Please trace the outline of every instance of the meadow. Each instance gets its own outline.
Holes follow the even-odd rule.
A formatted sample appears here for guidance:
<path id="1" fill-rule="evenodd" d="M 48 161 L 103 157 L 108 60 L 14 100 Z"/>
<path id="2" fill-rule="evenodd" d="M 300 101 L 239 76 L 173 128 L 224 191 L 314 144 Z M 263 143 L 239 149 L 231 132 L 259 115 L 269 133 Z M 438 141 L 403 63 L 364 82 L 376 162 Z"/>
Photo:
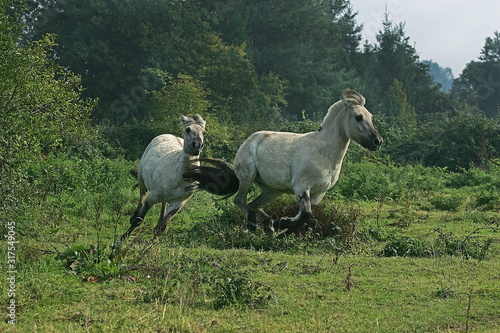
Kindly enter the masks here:
<path id="1" fill-rule="evenodd" d="M 135 163 L 122 159 L 49 157 L 50 163 L 33 163 L 25 173 L 25 181 L 38 191 L 26 210 L 18 202 L 18 218 L 12 226 L 3 222 L 3 234 L 13 236 L 0 242 L 2 271 L 9 272 L 9 251 L 15 255 L 15 297 L 9 295 L 11 283 L 4 280 L 1 298 L 4 319 L 0 324 L 1 332 L 315 332 L 500 332 L 500 192 L 500 164 L 493 160 L 487 167 L 451 172 L 442 168 L 428 168 L 417 165 L 402 166 L 371 158 L 355 162 L 348 158 L 337 184 L 314 210 L 313 221 L 293 235 L 286 237 L 246 231 L 244 217 L 231 200 L 219 201 L 199 191 L 168 226 L 158 242 L 151 244 L 152 230 L 157 221 L 160 207 L 154 207 L 146 217 L 144 224 L 118 250 L 111 246 L 127 228 L 139 194 L 131 191 L 134 181 L 127 172 Z M 274 217 L 295 214 L 297 208 L 293 198 L 286 196 L 265 208 Z M 15 299 L 15 325 L 10 324 L 8 305 Z"/>

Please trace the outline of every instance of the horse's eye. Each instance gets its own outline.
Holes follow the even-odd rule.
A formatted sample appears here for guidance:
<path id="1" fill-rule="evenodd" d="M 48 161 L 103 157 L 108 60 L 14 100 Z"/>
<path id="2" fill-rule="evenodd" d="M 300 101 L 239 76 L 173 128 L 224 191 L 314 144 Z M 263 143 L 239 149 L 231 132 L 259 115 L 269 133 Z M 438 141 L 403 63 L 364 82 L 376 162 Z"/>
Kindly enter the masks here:
<path id="1" fill-rule="evenodd" d="M 185 130 L 185 131 L 188 135 L 191 131 L 191 128 L 187 127 Z"/>
<path id="2" fill-rule="evenodd" d="M 363 120 L 363 116 L 361 115 L 356 115 L 355 118 L 358 122 L 361 122 Z"/>

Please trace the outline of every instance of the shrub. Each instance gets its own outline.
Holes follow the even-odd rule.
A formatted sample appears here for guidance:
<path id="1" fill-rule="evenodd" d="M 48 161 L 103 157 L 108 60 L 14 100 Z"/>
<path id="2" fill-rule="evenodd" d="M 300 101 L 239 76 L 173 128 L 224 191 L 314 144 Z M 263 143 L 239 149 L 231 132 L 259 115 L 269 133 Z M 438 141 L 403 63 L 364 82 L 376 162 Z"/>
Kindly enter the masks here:
<path id="1" fill-rule="evenodd" d="M 454 212 L 458 211 L 463 202 L 463 198 L 461 196 L 457 195 L 441 195 L 430 199 L 430 202 L 433 207 L 438 210 L 445 211 L 450 211 Z"/>
<path id="2" fill-rule="evenodd" d="M 218 309 L 229 306 L 234 306 L 242 308 L 250 307 L 255 308 L 267 307 L 272 297 L 271 288 L 267 285 L 259 281 L 255 281 L 249 278 L 247 273 L 240 271 L 233 271 L 227 268 L 217 270 L 210 287 L 208 290 L 207 296 L 213 300 L 213 308 Z"/>
<path id="3" fill-rule="evenodd" d="M 475 236 L 479 229 L 462 238 L 458 238 L 451 232 L 445 233 L 438 229 L 431 230 L 435 232 L 439 235 L 432 240 L 426 239 L 423 240 L 405 236 L 394 238 L 388 242 L 382 250 L 380 255 L 389 257 L 392 256 L 429 257 L 440 257 L 446 255 L 462 256 L 468 259 L 485 259 L 492 243 L 492 239 L 482 240 Z"/>
<path id="4" fill-rule="evenodd" d="M 480 190 L 475 199 L 476 199 L 476 206 L 481 208 L 485 210 L 496 210 L 500 208 L 500 195 L 497 189 L 495 188 L 489 188 L 491 189 L 484 190 Z"/>
<path id="5" fill-rule="evenodd" d="M 448 186 L 453 187 L 451 188 L 471 187 L 484 184 L 491 183 L 493 179 L 492 175 L 483 170 L 476 168 L 471 168 L 471 169 L 460 172 L 450 174 L 448 181 Z"/>
<path id="6" fill-rule="evenodd" d="M 64 261 L 65 268 L 76 274 L 81 275 L 83 279 L 92 282 L 97 282 L 100 280 L 106 280 L 122 276 L 126 272 L 125 267 L 121 265 L 118 261 L 105 259 L 103 254 L 104 248 L 99 248 L 92 246 L 74 245 L 57 254 L 57 259 Z"/>

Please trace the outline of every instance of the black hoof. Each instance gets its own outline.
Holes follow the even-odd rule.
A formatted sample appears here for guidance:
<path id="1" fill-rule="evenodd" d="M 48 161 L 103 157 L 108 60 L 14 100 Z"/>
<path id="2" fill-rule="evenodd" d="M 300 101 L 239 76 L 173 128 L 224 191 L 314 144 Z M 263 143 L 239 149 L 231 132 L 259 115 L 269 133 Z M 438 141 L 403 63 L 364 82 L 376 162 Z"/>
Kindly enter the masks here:
<path id="1" fill-rule="evenodd" d="M 271 235 L 275 234 L 275 229 L 273 224 L 273 220 L 269 220 L 268 223 L 265 224 L 264 228 L 264 232 L 267 234 L 271 234 Z"/>
<path id="2" fill-rule="evenodd" d="M 281 217 L 275 220 L 274 221 L 272 225 L 273 225 L 273 229 L 278 230 L 280 230 L 285 229 L 289 227 L 288 225 L 290 221 L 286 218 L 281 218 Z"/>
<path id="3" fill-rule="evenodd" d="M 254 232 L 256 231 L 257 227 L 255 224 L 248 222 L 247 224 L 247 228 L 250 232 Z"/>
<path id="4" fill-rule="evenodd" d="M 139 217 L 132 217 L 130 220 L 130 224 L 132 227 L 136 227 L 140 225 L 144 221 L 143 218 Z"/>

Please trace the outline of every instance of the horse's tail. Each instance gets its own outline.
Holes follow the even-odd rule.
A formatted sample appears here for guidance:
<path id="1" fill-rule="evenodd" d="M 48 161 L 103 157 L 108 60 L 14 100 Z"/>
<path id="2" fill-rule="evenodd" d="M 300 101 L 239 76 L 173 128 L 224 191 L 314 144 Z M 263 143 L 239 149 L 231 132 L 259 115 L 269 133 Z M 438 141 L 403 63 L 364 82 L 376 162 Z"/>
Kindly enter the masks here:
<path id="1" fill-rule="evenodd" d="M 129 170 L 130 175 L 136 179 L 137 181 L 138 177 L 138 168 L 136 165 Z M 139 185 L 137 182 L 132 188 L 131 190 L 134 191 Z"/>
<path id="2" fill-rule="evenodd" d="M 183 174 L 183 178 L 197 181 L 198 183 L 197 187 L 206 191 L 212 194 L 226 196 L 223 198 L 228 198 L 238 192 L 239 185 L 239 181 L 230 165 L 226 162 L 220 159 L 214 159 L 200 158 L 199 161 L 211 164 L 213 166 L 195 166 L 187 167 Z"/>

